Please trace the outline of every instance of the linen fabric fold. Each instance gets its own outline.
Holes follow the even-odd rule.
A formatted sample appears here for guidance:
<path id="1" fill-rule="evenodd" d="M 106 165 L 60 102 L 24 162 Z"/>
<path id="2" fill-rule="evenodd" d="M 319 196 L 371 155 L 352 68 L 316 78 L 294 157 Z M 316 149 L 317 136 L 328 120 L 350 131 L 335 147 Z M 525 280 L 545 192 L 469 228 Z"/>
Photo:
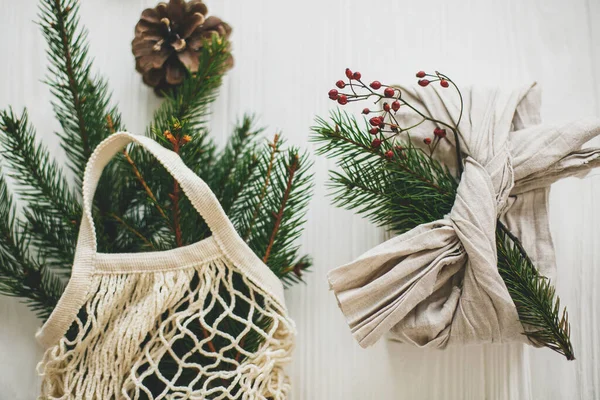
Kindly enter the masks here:
<path id="1" fill-rule="evenodd" d="M 422 347 L 444 348 L 448 345 L 481 343 L 528 342 L 518 318 L 517 310 L 498 271 L 495 235 L 497 219 L 501 219 L 514 234 L 520 237 L 531 259 L 543 275 L 553 279 L 555 272 L 554 250 L 548 224 L 548 196 L 550 184 L 568 175 L 581 177 L 600 164 L 600 148 L 581 149 L 584 144 L 600 133 L 600 120 L 590 119 L 556 125 L 540 124 L 540 94 L 536 84 L 509 91 L 492 88 L 473 87 L 463 92 L 464 114 L 459 125 L 461 148 L 464 165 L 454 204 L 450 212 L 442 219 L 418 226 L 373 248 L 354 261 L 329 272 L 328 280 L 356 340 L 364 347 L 372 345 L 388 332 L 392 339 Z M 454 125 L 459 116 L 460 104 L 456 95 L 438 88 L 402 88 L 402 97 L 441 121 Z M 451 135 L 439 145 L 440 160 L 456 172 L 454 140 Z M 435 126 L 425 122 L 410 135 L 417 140 L 429 136 Z M 401 118 L 411 125 L 410 115 L 401 113 Z"/>

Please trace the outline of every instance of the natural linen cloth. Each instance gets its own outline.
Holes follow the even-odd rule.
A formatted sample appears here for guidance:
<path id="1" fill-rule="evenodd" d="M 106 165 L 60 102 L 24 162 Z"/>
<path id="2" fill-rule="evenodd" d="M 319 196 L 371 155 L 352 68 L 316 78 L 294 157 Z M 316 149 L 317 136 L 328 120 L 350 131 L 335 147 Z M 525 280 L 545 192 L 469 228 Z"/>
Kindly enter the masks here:
<path id="1" fill-rule="evenodd" d="M 43 377 L 41 399 L 285 399 L 289 390 L 289 383 L 283 368 L 290 360 L 296 330 L 286 311 L 282 284 L 272 271 L 261 261 L 238 235 L 209 187 L 185 165 L 179 156 L 148 138 L 126 133 L 115 133 L 101 143 L 91 156 L 85 171 L 83 185 L 83 213 L 71 278 L 54 311 L 36 336 L 47 350 L 38 368 Z M 178 182 L 194 207 L 204 219 L 213 235 L 194 244 L 167 251 L 129 254 L 98 254 L 92 212 L 93 196 L 103 169 L 114 155 L 132 141 L 152 153 Z"/>
<path id="2" fill-rule="evenodd" d="M 327 278 L 356 340 L 364 347 L 370 346 L 389 331 L 392 339 L 422 347 L 442 348 L 454 344 L 493 343 L 516 341 L 527 341 L 514 304 L 498 271 L 495 235 L 497 217 L 501 218 L 512 232 L 521 239 L 530 257 L 543 275 L 553 278 L 555 269 L 554 252 L 548 224 L 548 202 L 549 186 L 558 179 L 568 176 L 583 176 L 593 167 L 600 165 L 600 149 L 582 149 L 582 145 L 600 133 L 600 121 L 593 119 L 580 120 L 560 125 L 544 125 L 540 123 L 540 94 L 535 84 L 512 91 L 474 87 L 463 92 L 465 109 L 460 126 L 464 168 L 452 210 L 442 219 L 418 226 L 375 247 L 352 262 L 331 271 Z M 435 118 L 451 125 L 458 119 L 460 104 L 455 93 L 436 88 L 402 88 L 403 98 Z M 449 142 L 442 142 L 437 152 L 452 170 L 456 171 L 454 140 L 449 132 Z M 419 140 L 432 134 L 434 125 L 423 124 L 410 135 Z M 412 125 L 411 117 L 405 112 L 401 117 L 407 126 Z"/>

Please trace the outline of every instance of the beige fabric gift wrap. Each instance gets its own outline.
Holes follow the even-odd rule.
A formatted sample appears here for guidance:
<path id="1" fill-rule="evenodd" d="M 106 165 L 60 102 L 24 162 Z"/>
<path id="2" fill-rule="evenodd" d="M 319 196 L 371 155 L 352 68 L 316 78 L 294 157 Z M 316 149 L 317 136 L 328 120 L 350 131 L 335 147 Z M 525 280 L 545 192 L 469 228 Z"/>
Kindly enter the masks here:
<path id="1" fill-rule="evenodd" d="M 208 186 L 185 165 L 178 155 L 148 138 L 119 132 L 102 142 L 93 153 L 86 168 L 83 185 L 83 213 L 71 279 L 55 310 L 36 336 L 47 349 L 39 368 L 42 378 L 42 399 L 284 399 L 290 387 L 282 367 L 290 360 L 295 334 L 294 324 L 287 316 L 281 282 L 241 239 Z M 118 151 L 131 142 L 135 142 L 153 154 L 180 184 L 182 189 L 210 227 L 212 236 L 194 244 L 168 251 L 130 254 L 98 254 L 92 215 L 93 196 L 103 168 Z M 252 337 L 256 344 L 247 343 Z"/>
<path id="2" fill-rule="evenodd" d="M 522 239 L 523 245 L 542 274 L 553 279 L 555 270 L 554 251 L 548 224 L 548 197 L 550 184 L 566 176 L 583 176 L 593 167 L 600 165 L 600 149 L 582 149 L 582 145 L 600 133 L 600 121 L 593 119 L 576 121 L 559 125 L 545 125 L 540 122 L 540 93 L 534 84 L 511 91 L 474 87 L 464 92 L 464 114 L 459 126 L 464 168 L 452 210 L 444 219 L 421 225 L 374 248 L 348 264 L 332 270 L 327 277 L 355 338 L 364 347 L 372 345 L 388 332 L 393 339 L 418 346 L 441 348 L 454 344 L 493 343 L 526 340 L 515 306 L 497 269 L 495 234 L 497 218 L 501 218 L 514 235 Z M 453 125 L 459 118 L 460 104 L 457 94 L 437 88 L 406 88 L 401 90 L 403 98 L 435 118 Z M 444 163 L 456 172 L 454 141 L 449 135 L 449 142 L 442 142 L 436 153 L 442 155 Z M 435 125 L 423 124 L 410 135 L 417 138 L 432 134 Z M 412 125 L 409 114 L 402 114 L 406 126 Z"/>

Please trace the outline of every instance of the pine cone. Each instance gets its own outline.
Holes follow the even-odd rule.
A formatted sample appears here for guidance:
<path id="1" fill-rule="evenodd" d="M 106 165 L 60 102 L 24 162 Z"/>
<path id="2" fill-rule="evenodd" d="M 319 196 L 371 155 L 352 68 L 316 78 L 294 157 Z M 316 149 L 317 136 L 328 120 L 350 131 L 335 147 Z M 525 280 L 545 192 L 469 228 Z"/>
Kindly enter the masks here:
<path id="1" fill-rule="evenodd" d="M 193 73 L 197 72 L 199 64 L 199 53 L 203 45 L 203 39 L 210 39 L 212 35 L 216 34 L 222 37 L 228 38 L 231 32 L 231 27 L 220 19 L 214 16 L 206 17 L 208 11 L 206 5 L 200 0 L 193 0 L 189 2 L 182 0 L 170 0 L 168 4 L 161 2 L 154 8 L 150 8 L 143 11 L 140 19 L 135 28 L 135 37 L 132 42 L 132 51 L 136 60 L 136 70 L 142 74 L 144 83 L 154 88 L 157 94 L 183 83 L 187 69 Z M 230 55 L 230 60 L 227 66 L 229 69 L 233 64 L 233 59 Z"/>

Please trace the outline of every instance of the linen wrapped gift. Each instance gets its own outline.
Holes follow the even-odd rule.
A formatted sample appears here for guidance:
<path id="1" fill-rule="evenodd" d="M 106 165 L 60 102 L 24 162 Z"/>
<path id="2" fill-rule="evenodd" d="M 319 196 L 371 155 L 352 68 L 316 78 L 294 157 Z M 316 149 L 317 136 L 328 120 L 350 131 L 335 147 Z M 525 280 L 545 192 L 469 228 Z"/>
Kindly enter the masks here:
<path id="1" fill-rule="evenodd" d="M 354 261 L 331 271 L 327 277 L 355 338 L 364 347 L 372 345 L 388 332 L 393 339 L 423 347 L 443 348 L 451 344 L 493 343 L 528 340 L 519 321 L 517 311 L 497 268 L 495 233 L 498 217 L 518 237 L 542 275 L 553 278 L 555 274 L 554 251 L 548 223 L 548 197 L 550 184 L 566 176 L 583 176 L 600 163 L 600 149 L 581 149 L 584 144 L 600 133 L 600 122 L 596 119 L 581 120 L 559 125 L 540 124 L 540 94 L 535 84 L 510 91 L 474 87 L 463 92 L 464 112 L 459 128 L 464 167 L 453 208 L 443 219 L 419 226 L 372 249 Z M 402 88 L 402 97 L 441 121 L 454 125 L 460 112 L 460 104 L 457 97 L 433 88 L 429 90 Z M 454 141 L 450 138 L 438 153 L 449 157 L 444 163 L 456 171 L 456 161 L 452 161 Z M 423 124 L 421 134 L 432 131 L 432 125 Z M 419 131 L 413 131 L 412 136 L 419 138 Z"/>

